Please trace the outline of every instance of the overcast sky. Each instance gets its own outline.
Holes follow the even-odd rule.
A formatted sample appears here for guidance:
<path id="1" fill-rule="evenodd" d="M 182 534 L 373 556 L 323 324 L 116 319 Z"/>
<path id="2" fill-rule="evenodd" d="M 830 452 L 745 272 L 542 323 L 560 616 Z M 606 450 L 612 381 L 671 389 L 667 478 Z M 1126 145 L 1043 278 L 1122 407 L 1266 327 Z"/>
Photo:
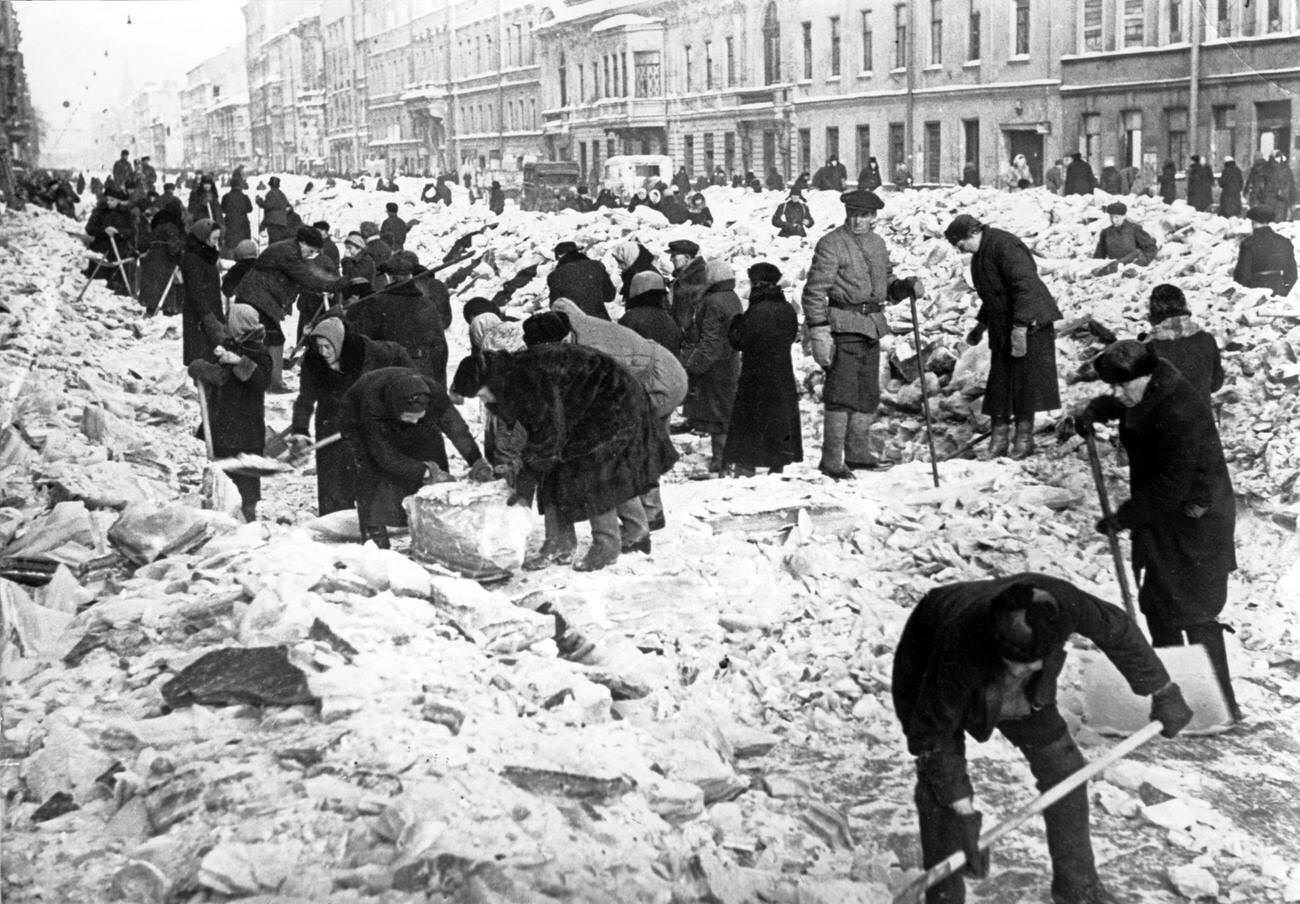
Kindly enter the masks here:
<path id="1" fill-rule="evenodd" d="M 244 40 L 243 0 L 17 0 L 15 5 L 22 32 L 22 50 L 34 106 L 44 115 L 50 132 L 41 141 L 52 150 L 65 143 L 82 146 L 89 145 L 88 124 L 101 109 L 117 101 L 128 71 L 135 88 L 148 81 L 173 79 L 182 87 L 186 72 L 206 58 Z"/>

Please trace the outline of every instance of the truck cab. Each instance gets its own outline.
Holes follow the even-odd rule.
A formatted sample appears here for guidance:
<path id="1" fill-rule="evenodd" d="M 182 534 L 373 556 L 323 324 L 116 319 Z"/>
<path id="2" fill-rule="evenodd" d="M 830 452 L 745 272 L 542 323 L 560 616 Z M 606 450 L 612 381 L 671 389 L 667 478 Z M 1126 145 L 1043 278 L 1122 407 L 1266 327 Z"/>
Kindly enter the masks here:
<path id="1" fill-rule="evenodd" d="M 551 212 L 559 209 L 562 195 L 576 194 L 580 172 L 578 163 L 569 161 L 552 162 L 532 162 L 524 164 L 520 202 L 521 209 Z"/>
<path id="2" fill-rule="evenodd" d="M 604 165 L 601 187 L 608 189 L 626 199 L 642 188 L 650 188 L 659 182 L 670 184 L 673 176 L 672 159 L 665 155 L 617 155 L 608 158 Z"/>

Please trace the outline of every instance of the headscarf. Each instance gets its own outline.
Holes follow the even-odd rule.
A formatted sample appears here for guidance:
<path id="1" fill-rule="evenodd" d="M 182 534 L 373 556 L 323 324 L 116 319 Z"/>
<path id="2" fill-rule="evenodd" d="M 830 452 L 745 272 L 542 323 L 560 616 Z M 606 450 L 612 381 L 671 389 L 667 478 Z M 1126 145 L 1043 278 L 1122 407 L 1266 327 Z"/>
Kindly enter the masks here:
<path id="1" fill-rule="evenodd" d="M 314 326 L 308 335 L 312 338 L 320 338 L 328 342 L 334 350 L 336 365 L 342 353 L 346 330 L 343 320 L 338 317 L 326 317 Z"/>
<path id="2" fill-rule="evenodd" d="M 250 305 L 236 303 L 231 305 L 227 318 L 227 330 L 231 338 L 226 345 L 233 352 L 245 355 L 263 351 L 265 340 L 265 327 L 261 324 L 259 312 Z"/>
<path id="3" fill-rule="evenodd" d="M 618 264 L 621 270 L 626 270 L 634 264 L 639 256 L 640 252 L 638 243 L 631 241 L 618 242 L 609 253 Z"/>
<path id="4" fill-rule="evenodd" d="M 724 282 L 735 280 L 735 273 L 729 262 L 717 259 L 709 259 L 706 263 L 705 275 L 707 283 L 711 286 Z"/>
<path id="5" fill-rule="evenodd" d="M 204 218 L 196 221 L 192 224 L 189 230 L 190 234 L 202 244 L 207 244 L 213 231 L 219 228 L 213 219 Z"/>
<path id="6" fill-rule="evenodd" d="M 427 412 L 431 394 L 429 385 L 419 373 L 409 369 L 407 372 L 391 380 L 384 388 L 383 395 L 386 409 L 391 417 L 396 418 L 407 412 Z"/>
<path id="7" fill-rule="evenodd" d="M 513 352 L 520 351 L 527 347 L 524 338 L 524 326 L 522 322 L 514 321 L 503 321 L 493 313 L 489 312 L 477 316 L 470 326 L 470 338 L 476 348 L 484 352 L 502 351 Z"/>
<path id="8" fill-rule="evenodd" d="M 536 345 L 563 341 L 571 331 L 569 319 L 565 312 L 552 310 L 540 312 L 532 315 L 523 322 L 523 337 L 526 344 L 530 348 Z"/>

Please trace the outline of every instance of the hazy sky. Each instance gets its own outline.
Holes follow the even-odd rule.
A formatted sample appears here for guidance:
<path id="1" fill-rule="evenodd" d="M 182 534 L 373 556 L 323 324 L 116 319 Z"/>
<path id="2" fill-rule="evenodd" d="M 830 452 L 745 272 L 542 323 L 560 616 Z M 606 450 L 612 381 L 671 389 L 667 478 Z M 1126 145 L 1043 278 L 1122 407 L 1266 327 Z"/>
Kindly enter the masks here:
<path id="1" fill-rule="evenodd" d="M 15 5 L 22 32 L 22 49 L 34 106 L 43 114 L 50 130 L 41 143 L 54 152 L 60 145 L 89 146 L 91 124 L 101 109 L 117 101 L 128 72 L 135 88 L 148 81 L 173 79 L 182 87 L 186 72 L 206 58 L 244 40 L 243 0 L 16 0 Z"/>

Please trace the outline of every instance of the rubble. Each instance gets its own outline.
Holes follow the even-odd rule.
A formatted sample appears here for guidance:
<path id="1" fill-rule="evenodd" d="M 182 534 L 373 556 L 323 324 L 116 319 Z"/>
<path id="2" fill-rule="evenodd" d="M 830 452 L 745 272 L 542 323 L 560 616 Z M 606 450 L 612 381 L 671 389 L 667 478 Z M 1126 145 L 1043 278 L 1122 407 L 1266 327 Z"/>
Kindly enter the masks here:
<path id="1" fill-rule="evenodd" d="M 40 269 L 0 244 L 0 295 L 27 287 L 0 326 L 0 563 L 47 563 L 26 585 L 0 580 L 5 670 L 3 789 L 7 795 L 4 893 L 15 900 L 422 900 L 428 890 L 469 900 L 682 901 L 885 901 L 916 862 L 910 768 L 888 699 L 893 645 L 910 606 L 934 584 L 1029 569 L 1049 570 L 1113 601 L 1119 597 L 1104 541 L 1094 535 L 1090 477 L 1069 442 L 1023 464 L 958 460 L 941 463 L 942 487 L 930 485 L 907 305 L 889 310 L 898 335 L 874 442 L 895 469 L 861 477 L 849 491 L 818 479 L 808 462 L 774 478 L 684 482 L 706 451 L 684 436 L 685 463 L 664 484 L 670 529 L 655 534 L 654 556 L 626 555 L 606 573 L 517 575 L 491 589 L 447 572 L 447 564 L 357 545 L 354 513 L 314 520 L 311 472 L 267 479 L 264 521 L 245 526 L 202 507 L 203 452 L 173 320 L 145 320 L 95 284 L 76 306 L 78 249 L 53 218 L 34 211 L 0 223 L 46 256 Z M 978 436 L 983 354 L 961 343 L 974 311 L 961 260 L 939 237 L 950 215 L 965 209 L 1029 238 L 1070 320 L 1092 315 L 1122 334 L 1136 334 L 1150 284 L 1177 277 L 1198 315 L 1230 349 L 1223 427 L 1240 493 L 1268 516 L 1294 509 L 1296 304 L 1239 290 L 1223 277 L 1241 224 L 1142 202 L 1134 214 L 1166 247 L 1149 270 L 1089 278 L 1094 201 L 962 190 L 889 194 L 882 226 L 900 274 L 921 273 L 931 290 L 920 304 L 942 456 Z M 1140 830 L 1158 882 L 1195 858 L 1221 890 L 1295 895 L 1294 859 L 1225 770 L 1295 787 L 1270 761 L 1287 738 L 1262 727 L 1237 742 L 1223 769 L 1169 744 L 1165 772 L 1145 758 L 1118 766 L 1100 783 L 1097 833 L 1109 843 Z M 662 255 L 669 237 L 688 236 L 737 266 L 773 259 L 796 300 L 813 242 L 773 237 L 766 221 L 776 196 L 709 188 L 718 230 L 666 226 L 652 215 L 508 213 L 473 242 L 482 254 L 456 296 L 490 295 L 560 237 L 575 238 L 597 257 L 630 236 Z M 1300 654 L 1291 575 L 1300 545 L 1288 527 L 1242 511 L 1240 572 L 1233 580 L 1234 659 L 1247 712 L 1282 721 Z M 459 236 L 490 221 L 480 209 L 425 210 L 407 185 L 395 198 L 421 220 L 407 241 L 425 261 L 438 260 Z M 1033 792 L 1030 779 L 983 768 L 1008 752 L 982 744 L 971 772 L 992 814 Z M 347 226 L 373 198 L 344 189 L 307 196 L 302 214 Z M 1063 330 L 1057 352 L 1065 380 L 1095 346 L 1080 332 Z M 508 571 L 533 525 L 520 525 L 500 562 L 476 534 L 474 553 Z M 512 301 L 516 316 L 542 303 L 548 262 Z M 815 450 L 820 417 L 813 378 L 805 412 L 805 450 Z M 814 216 L 827 225 L 841 218 L 836 197 L 813 192 Z M 1046 863 L 1040 835 L 1007 839 L 1032 863 Z M 239 657 L 252 655 L 277 667 L 269 685 Z M 287 420 L 287 399 L 268 399 L 268 419 Z M 971 898 L 999 901 L 996 877 Z M 556 614 L 585 644 L 565 646 Z M 452 330 L 453 359 L 467 342 L 459 321 Z M 437 493 L 485 493 L 466 484 L 445 484 Z M 816 370 L 796 354 L 802 378 Z"/>

